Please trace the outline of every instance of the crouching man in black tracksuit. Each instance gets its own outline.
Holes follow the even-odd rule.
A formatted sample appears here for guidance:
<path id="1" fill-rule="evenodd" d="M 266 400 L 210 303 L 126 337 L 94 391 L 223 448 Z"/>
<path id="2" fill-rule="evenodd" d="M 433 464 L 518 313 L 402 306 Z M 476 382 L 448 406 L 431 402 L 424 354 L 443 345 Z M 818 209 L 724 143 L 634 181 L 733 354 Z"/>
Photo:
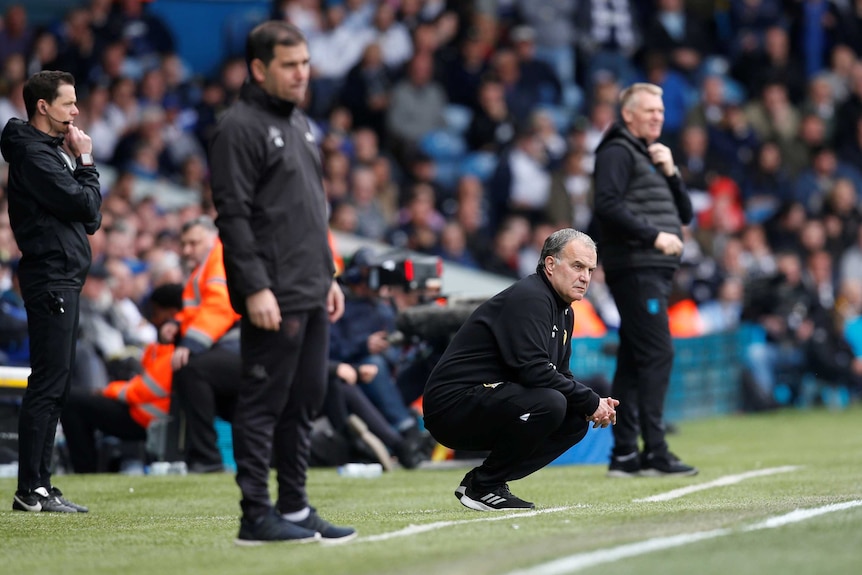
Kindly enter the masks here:
<path id="1" fill-rule="evenodd" d="M 86 512 L 87 508 L 68 501 L 51 482 L 50 464 L 57 425 L 69 392 L 74 365 L 79 315 L 79 295 L 91 262 L 91 249 L 86 235 L 95 233 L 101 222 L 101 199 L 98 174 L 93 164 L 91 138 L 73 124 L 78 112 L 73 75 L 58 71 L 44 71 L 31 76 L 22 90 L 29 122 L 12 118 L 4 128 L 0 144 L 4 158 L 9 162 L 8 197 L 10 224 L 22 255 L 18 270 L 21 290 L 26 307 L 30 342 L 31 373 L 23 400 L 19 424 L 19 467 L 17 489 L 12 509 L 22 511 Z"/>
<path id="2" fill-rule="evenodd" d="M 584 297 L 597 262 L 596 245 L 589 236 L 572 228 L 554 232 L 544 243 L 536 273 L 521 280 L 479 306 L 459 330 L 429 377 L 423 399 L 425 426 L 439 443 L 458 450 L 491 451 L 484 463 L 467 474 L 454 494 L 464 506 L 479 511 L 532 509 L 535 505 L 512 495 L 506 482 L 520 479 L 546 466 L 586 436 L 589 422 L 602 427 L 615 423 L 617 399 L 600 397 L 589 388 L 575 380 L 569 368 L 574 317 L 570 304 Z"/>

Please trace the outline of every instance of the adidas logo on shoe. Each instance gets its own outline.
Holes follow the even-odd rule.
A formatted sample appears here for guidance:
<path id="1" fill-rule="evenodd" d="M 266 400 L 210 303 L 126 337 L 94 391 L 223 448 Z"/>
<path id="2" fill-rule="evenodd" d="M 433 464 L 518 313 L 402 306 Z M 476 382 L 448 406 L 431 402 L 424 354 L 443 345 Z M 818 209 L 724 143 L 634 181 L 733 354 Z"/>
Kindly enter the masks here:
<path id="1" fill-rule="evenodd" d="M 460 499 L 461 504 L 470 509 L 478 511 L 496 511 L 519 510 L 527 510 L 534 509 L 535 505 L 531 502 L 525 501 L 512 494 L 507 484 L 504 484 L 488 492 L 478 492 L 472 488 L 472 480 L 465 488 L 464 492 Z"/>

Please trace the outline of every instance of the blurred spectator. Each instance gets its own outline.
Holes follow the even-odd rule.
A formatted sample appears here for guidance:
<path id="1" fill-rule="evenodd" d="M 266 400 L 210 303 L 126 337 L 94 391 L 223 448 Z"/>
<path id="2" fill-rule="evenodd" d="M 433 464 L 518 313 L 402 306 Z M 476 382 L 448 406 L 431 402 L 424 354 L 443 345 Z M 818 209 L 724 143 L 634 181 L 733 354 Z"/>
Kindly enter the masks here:
<path id="1" fill-rule="evenodd" d="M 171 31 L 163 21 L 157 16 L 148 12 L 143 0 L 119 0 L 115 5 L 109 16 L 107 24 L 107 32 L 112 38 L 120 40 L 124 43 L 127 57 L 134 62 L 136 69 L 143 71 L 157 66 L 160 55 L 171 53 L 175 51 L 175 42 Z"/>
<path id="2" fill-rule="evenodd" d="M 540 219 L 544 212 L 550 193 L 551 178 L 547 170 L 548 158 L 541 141 L 533 126 L 525 125 L 520 130 L 511 148 L 500 160 L 493 177 L 489 184 L 489 194 L 491 205 L 492 228 L 510 214 L 521 214 L 533 221 Z"/>
<path id="3" fill-rule="evenodd" d="M 410 35 L 406 27 L 395 19 L 396 11 L 392 3 L 380 2 L 375 9 L 373 2 L 367 2 L 368 8 L 374 8 L 373 27 L 376 37 L 376 42 L 380 47 L 384 64 L 391 69 L 398 69 L 413 56 L 413 47 Z"/>
<path id="4" fill-rule="evenodd" d="M 790 41 L 787 31 L 781 26 L 776 25 L 767 29 L 761 44 L 758 48 L 744 53 L 737 58 L 731 69 L 731 74 L 752 94 L 762 93 L 767 83 L 779 84 L 785 87 L 789 99 L 794 105 L 801 104 L 805 94 L 805 85 L 806 79 L 804 67 L 800 61 L 792 56 L 790 49 Z"/>
<path id="5" fill-rule="evenodd" d="M 386 122 L 387 132 L 392 138 L 390 149 L 396 150 L 404 148 L 409 149 L 415 148 L 419 141 L 426 133 L 445 127 L 444 110 L 447 103 L 447 97 L 443 88 L 432 79 L 433 72 L 431 55 L 418 53 L 410 60 L 406 78 L 398 82 L 394 87 L 391 94 L 391 102 L 387 111 Z"/>
<path id="6" fill-rule="evenodd" d="M 475 114 L 481 109 L 481 91 L 483 83 L 483 77 L 487 70 L 487 57 L 488 47 L 483 43 L 476 30 L 470 30 L 461 42 L 459 53 L 450 65 L 445 68 L 445 87 L 451 103 L 469 107 Z"/>
<path id="7" fill-rule="evenodd" d="M 585 171 L 583 158 L 585 154 L 580 150 L 571 150 L 566 154 L 559 168 L 552 173 L 550 185 L 550 194 L 545 212 L 545 216 L 554 224 L 557 229 L 571 227 L 582 231 L 587 230 L 592 218 L 592 183 L 590 175 Z"/>
<path id="8" fill-rule="evenodd" d="M 793 197 L 792 180 L 784 165 L 781 149 L 775 141 L 770 140 L 763 143 L 757 151 L 756 158 L 748 168 L 743 193 L 746 215 L 749 220 L 757 222 L 763 222 L 774 214 L 782 203 L 791 201 Z"/>
<path id="9" fill-rule="evenodd" d="M 697 80 L 696 74 L 713 41 L 707 27 L 694 13 L 687 11 L 682 0 L 656 0 L 656 9 L 647 25 L 644 42 L 646 49 L 659 51 L 665 54 L 669 65 L 686 76 L 689 81 Z"/>
<path id="10" fill-rule="evenodd" d="M 436 211 L 435 193 L 432 187 L 426 183 L 417 183 L 412 188 L 409 199 L 400 215 L 398 224 L 387 233 L 387 241 L 393 246 L 426 253 L 431 253 L 438 242 L 438 236 L 444 225 L 445 221 L 441 214 Z"/>
<path id="11" fill-rule="evenodd" d="M 98 53 L 96 49 L 96 42 L 93 31 L 90 25 L 91 19 L 89 11 L 82 7 L 69 9 L 64 19 L 59 34 L 60 46 L 56 64 L 57 68 L 69 72 L 78 79 L 84 79 L 88 77 L 91 69 L 98 63 Z"/>
<path id="12" fill-rule="evenodd" d="M 6 10 L 2 18 L 2 28 L 0 28 L 0 62 L 5 62 L 10 55 L 16 53 L 21 54 L 25 54 L 29 53 L 33 36 L 33 31 L 28 22 L 27 13 L 25 7 L 21 4 L 12 4 L 7 6 Z"/>
<path id="13" fill-rule="evenodd" d="M 353 117 L 353 124 L 357 127 L 371 127 L 381 140 L 385 135 L 385 125 L 386 111 L 390 102 L 389 94 L 392 84 L 390 71 L 382 59 L 382 53 L 380 44 L 374 42 L 367 45 L 360 62 L 347 74 L 344 86 L 341 92 L 340 103 L 348 108 Z"/>
<path id="14" fill-rule="evenodd" d="M 562 86 L 556 70 L 544 60 L 540 59 L 537 54 L 537 42 L 536 31 L 528 26 L 517 26 L 511 30 L 510 37 L 519 63 L 520 81 L 537 91 L 537 102 L 541 104 L 551 104 L 558 105 L 562 103 Z"/>
<path id="15" fill-rule="evenodd" d="M 452 262 L 471 269 L 478 269 L 479 265 L 476 259 L 467 247 L 467 238 L 466 233 L 462 226 L 456 221 L 449 221 L 444 226 L 440 234 L 439 243 L 432 253 L 442 258 L 447 261 Z"/>
<path id="16" fill-rule="evenodd" d="M 471 150 L 481 150 L 495 152 L 501 151 L 511 142 L 515 134 L 515 117 L 509 110 L 502 84 L 494 78 L 484 78 L 479 86 L 478 95 L 478 107 L 473 116 L 466 135 L 467 142 Z"/>
<path id="17" fill-rule="evenodd" d="M 632 59 L 642 43 L 642 31 L 637 12 L 629 0 L 587 0 L 579 3 L 576 17 L 577 27 L 576 39 L 578 48 L 577 57 L 579 69 L 584 71 L 580 74 L 586 94 L 591 97 L 594 78 L 600 73 L 611 73 L 620 84 L 627 85 L 635 80 L 636 73 Z"/>
<path id="18" fill-rule="evenodd" d="M 551 65 L 558 80 L 566 84 L 574 83 L 576 68 L 575 45 L 582 31 L 576 29 L 576 14 L 579 3 L 575 0 L 517 0 L 518 16 L 534 33 L 537 58 Z"/>
<path id="19" fill-rule="evenodd" d="M 685 119 L 685 125 L 695 125 L 703 127 L 720 125 L 724 116 L 724 107 L 726 102 L 725 81 L 723 77 L 716 75 L 707 75 L 700 84 L 700 100 L 688 110 Z"/>
<path id="20" fill-rule="evenodd" d="M 379 241 L 383 239 L 390 224 L 377 197 L 377 184 L 374 172 L 370 166 L 357 166 L 351 171 L 350 182 L 349 201 L 355 211 L 357 222 L 355 233 L 360 236 Z"/>

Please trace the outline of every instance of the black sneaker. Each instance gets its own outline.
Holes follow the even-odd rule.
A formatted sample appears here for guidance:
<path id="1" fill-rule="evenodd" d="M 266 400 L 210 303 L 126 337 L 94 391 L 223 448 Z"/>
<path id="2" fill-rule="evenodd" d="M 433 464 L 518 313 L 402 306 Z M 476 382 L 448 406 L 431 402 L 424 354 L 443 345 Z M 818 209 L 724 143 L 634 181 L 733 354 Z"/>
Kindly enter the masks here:
<path id="1" fill-rule="evenodd" d="M 474 491 L 471 480 L 466 486 L 465 491 L 460 500 L 461 504 L 470 509 L 481 511 L 495 511 L 528 510 L 532 509 L 536 506 L 531 502 L 524 501 L 511 493 L 507 484 L 503 484 L 490 491 Z"/>
<path id="2" fill-rule="evenodd" d="M 622 456 L 612 456 L 606 477 L 613 478 L 627 478 L 639 476 L 641 468 L 640 458 L 638 452 L 634 452 L 630 454 Z"/>
<path id="3" fill-rule="evenodd" d="M 73 509 L 77 512 L 82 513 L 88 513 L 89 509 L 86 507 L 75 503 L 71 501 L 64 497 L 62 492 L 56 487 L 52 487 L 49 492 L 51 496 L 56 498 L 62 504 Z"/>
<path id="4" fill-rule="evenodd" d="M 472 470 L 466 474 L 462 480 L 459 486 L 454 493 L 456 497 L 459 501 L 461 500 L 466 491 L 467 486 L 470 482 L 472 478 L 473 474 L 475 470 Z"/>
<path id="5" fill-rule="evenodd" d="M 351 540 L 357 536 L 356 530 L 351 527 L 341 527 L 335 526 L 322 518 L 317 514 L 316 509 L 312 507 L 308 517 L 301 521 L 292 522 L 288 520 L 287 521 L 304 529 L 315 532 L 325 541 L 330 543 L 337 542 L 345 542 Z"/>
<path id="6" fill-rule="evenodd" d="M 644 454 L 641 463 L 641 475 L 649 477 L 670 476 L 693 476 L 698 473 L 698 469 L 684 463 L 672 453 L 668 452 L 665 456 L 659 456 L 651 454 Z"/>
<path id="7" fill-rule="evenodd" d="M 17 511 L 32 512 L 48 512 L 77 513 L 77 510 L 64 504 L 56 496 L 51 496 L 45 487 L 40 487 L 27 493 L 21 492 L 16 492 L 13 499 L 12 509 Z"/>
<path id="8" fill-rule="evenodd" d="M 242 546 L 254 546 L 266 543 L 283 542 L 308 542 L 317 540 L 321 537 L 313 530 L 307 529 L 284 519 L 272 509 L 268 513 L 253 521 L 242 517 L 239 533 L 235 543 Z"/>

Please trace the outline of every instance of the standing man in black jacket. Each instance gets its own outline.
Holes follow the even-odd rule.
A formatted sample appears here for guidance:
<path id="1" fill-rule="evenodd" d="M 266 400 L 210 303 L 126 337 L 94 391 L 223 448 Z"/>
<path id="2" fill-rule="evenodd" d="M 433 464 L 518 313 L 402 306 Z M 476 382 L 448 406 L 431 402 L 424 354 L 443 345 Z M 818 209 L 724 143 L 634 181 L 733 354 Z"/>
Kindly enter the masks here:
<path id="1" fill-rule="evenodd" d="M 491 452 L 480 466 L 468 472 L 454 493 L 463 506 L 479 511 L 516 510 L 532 509 L 535 505 L 512 494 L 506 482 L 520 479 L 548 465 L 586 435 L 590 420 L 596 426 L 606 427 L 616 421 L 615 409 L 619 402 L 612 398 L 601 398 L 587 386 L 575 381 L 569 367 L 574 319 L 571 303 L 584 298 L 597 260 L 596 246 L 590 236 L 569 227 L 551 234 L 544 243 L 536 273 L 524 278 L 479 306 L 458 331 L 428 378 L 423 401 L 425 424 L 435 439 L 449 448 Z"/>
<path id="2" fill-rule="evenodd" d="M 0 150 L 9 164 L 8 205 L 11 226 L 22 257 L 17 270 L 27 313 L 30 347 L 31 373 L 23 400 L 19 423 L 19 462 L 18 483 L 12 509 L 21 511 L 88 512 L 87 508 L 68 501 L 51 482 L 50 466 L 57 424 L 69 392 L 74 367 L 79 315 L 79 294 L 91 263 L 91 250 L 86 235 L 95 233 L 101 222 L 101 198 L 98 173 L 93 163 L 91 138 L 73 124 L 78 114 L 74 76 L 58 71 L 43 71 L 33 75 L 22 88 L 28 122 L 13 118 L 7 123 L 0 138 Z"/>
<path id="3" fill-rule="evenodd" d="M 666 442 L 663 415 L 665 398 L 669 383 L 674 352 L 668 322 L 668 299 L 683 248 L 681 227 L 692 219 L 692 205 L 669 148 L 658 142 L 665 121 L 661 87 L 637 82 L 621 93 L 621 111 L 623 122 L 610 128 L 597 149 L 595 175 L 595 214 L 600 225 L 601 259 L 607 282 L 621 315 L 620 340 L 612 392 L 621 402 L 614 434 L 615 443 L 608 473 L 609 477 L 628 477 L 638 475 L 695 475 L 697 469 L 683 463 L 670 452 Z M 638 450 L 638 435 L 643 437 L 643 453 Z"/>
<path id="4" fill-rule="evenodd" d="M 243 379 L 233 422 L 233 441 L 243 512 L 237 544 L 255 544 L 266 541 L 299 541 L 319 538 L 343 540 L 355 536 L 353 528 L 331 526 L 309 506 L 305 488 L 312 419 L 322 406 L 327 382 L 329 327 L 344 311 L 344 295 L 334 279 L 334 263 L 328 243 L 327 215 L 318 149 L 307 120 L 297 105 L 304 99 L 310 75 L 307 41 L 297 27 L 282 21 L 268 21 L 251 30 L 247 42 L 246 57 L 251 81 L 242 87 L 240 98 L 215 129 L 210 148 L 213 196 L 218 215 L 217 224 L 222 239 L 228 287 L 232 305 L 241 316 L 241 348 Z M 277 469 L 278 497 L 274 508 L 269 498 L 268 481 L 271 460 Z"/>

